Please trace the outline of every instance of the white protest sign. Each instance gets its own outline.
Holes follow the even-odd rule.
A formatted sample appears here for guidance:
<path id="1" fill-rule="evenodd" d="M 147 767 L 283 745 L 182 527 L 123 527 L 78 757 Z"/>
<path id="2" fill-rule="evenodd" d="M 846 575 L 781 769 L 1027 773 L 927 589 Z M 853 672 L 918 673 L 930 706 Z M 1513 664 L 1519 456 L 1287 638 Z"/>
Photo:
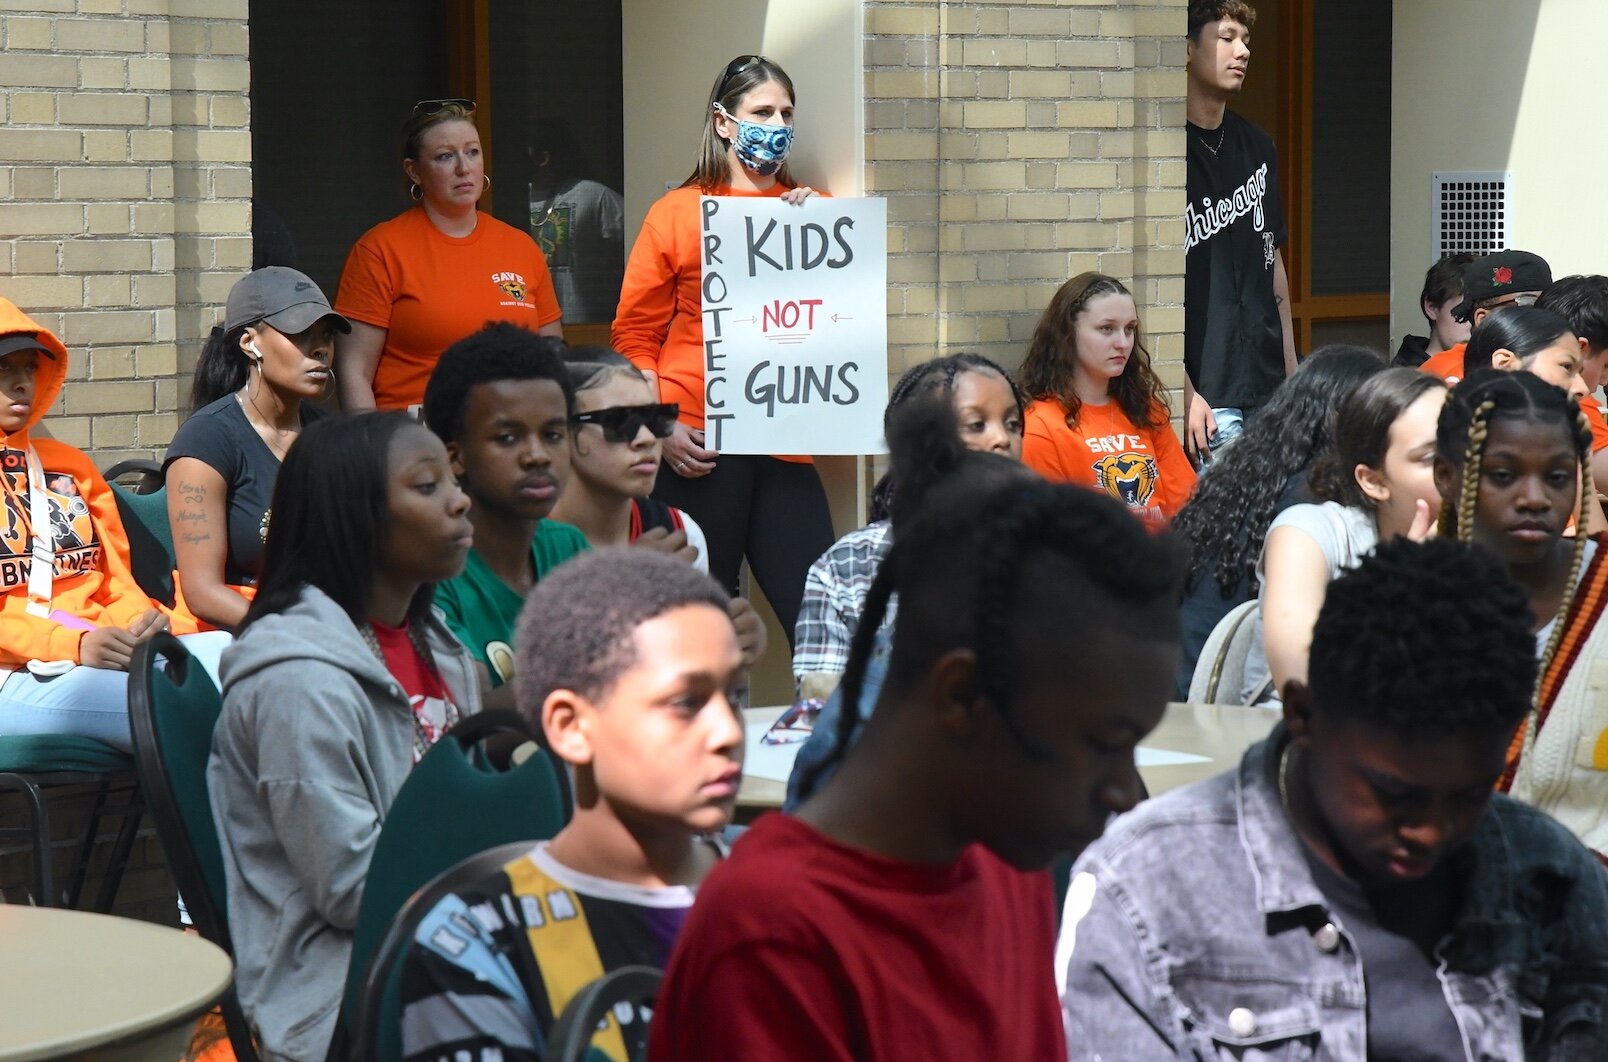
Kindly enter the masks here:
<path id="1" fill-rule="evenodd" d="M 880 199 L 811 197 L 796 207 L 774 198 L 704 197 L 701 201 L 702 310 L 705 351 L 705 444 L 716 451 L 737 454 L 869 454 L 883 452 L 882 419 L 887 400 L 886 311 L 886 202 Z"/>

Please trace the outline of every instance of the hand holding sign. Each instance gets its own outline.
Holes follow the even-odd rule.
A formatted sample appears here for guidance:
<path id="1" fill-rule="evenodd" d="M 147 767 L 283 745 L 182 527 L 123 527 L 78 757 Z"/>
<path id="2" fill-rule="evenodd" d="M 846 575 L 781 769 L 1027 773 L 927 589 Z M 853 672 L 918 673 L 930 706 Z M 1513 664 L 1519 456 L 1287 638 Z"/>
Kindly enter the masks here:
<path id="1" fill-rule="evenodd" d="M 705 353 L 706 446 L 712 451 L 751 454 L 797 453 L 864 454 L 883 451 L 881 420 L 887 397 L 886 332 L 886 203 L 879 199 L 828 199 L 813 196 L 796 206 L 770 198 L 706 197 L 702 200 L 702 301 Z M 667 452 L 675 454 L 675 440 L 667 440 Z"/>

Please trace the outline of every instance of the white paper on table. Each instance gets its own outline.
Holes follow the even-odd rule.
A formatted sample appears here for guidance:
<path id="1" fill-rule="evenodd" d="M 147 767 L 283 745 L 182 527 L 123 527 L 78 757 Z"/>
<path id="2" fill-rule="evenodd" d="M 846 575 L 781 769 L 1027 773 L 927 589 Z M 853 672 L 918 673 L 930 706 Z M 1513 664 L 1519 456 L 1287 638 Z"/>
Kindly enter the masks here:
<path id="1" fill-rule="evenodd" d="M 1177 751 L 1139 746 L 1136 748 L 1135 765 L 1140 768 L 1170 766 L 1210 762 L 1208 757 Z"/>
<path id="2" fill-rule="evenodd" d="M 789 779 L 797 754 L 803 745 L 802 741 L 780 745 L 766 744 L 759 739 L 770 729 L 771 723 L 746 723 L 745 730 L 745 759 L 743 768 L 745 776 L 783 782 Z"/>

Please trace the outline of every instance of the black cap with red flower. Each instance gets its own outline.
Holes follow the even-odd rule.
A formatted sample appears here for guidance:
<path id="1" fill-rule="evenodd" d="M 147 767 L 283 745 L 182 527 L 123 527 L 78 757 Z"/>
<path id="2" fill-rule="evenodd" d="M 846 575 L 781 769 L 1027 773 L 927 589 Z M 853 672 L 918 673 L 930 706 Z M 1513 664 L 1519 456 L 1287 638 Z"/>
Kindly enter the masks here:
<path id="1" fill-rule="evenodd" d="M 1477 258 L 1463 268 L 1464 299 L 1452 312 L 1455 320 L 1471 321 L 1475 305 L 1520 294 L 1539 295 L 1552 281 L 1550 267 L 1544 259 L 1533 253 L 1517 250 L 1508 250 Z"/>

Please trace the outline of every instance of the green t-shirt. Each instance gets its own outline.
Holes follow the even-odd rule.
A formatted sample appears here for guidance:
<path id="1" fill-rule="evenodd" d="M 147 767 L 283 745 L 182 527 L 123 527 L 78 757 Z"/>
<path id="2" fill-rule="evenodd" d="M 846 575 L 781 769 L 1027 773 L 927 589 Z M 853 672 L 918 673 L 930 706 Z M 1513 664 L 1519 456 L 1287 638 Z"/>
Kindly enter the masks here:
<path id="1" fill-rule="evenodd" d="M 444 613 L 449 628 L 477 660 L 487 666 L 494 687 L 502 685 L 513 672 L 513 637 L 524 598 L 494 573 L 472 547 L 462 575 L 437 585 L 434 600 Z M 571 525 L 543 519 L 531 544 L 537 582 L 558 565 L 590 547 L 582 533 Z"/>

